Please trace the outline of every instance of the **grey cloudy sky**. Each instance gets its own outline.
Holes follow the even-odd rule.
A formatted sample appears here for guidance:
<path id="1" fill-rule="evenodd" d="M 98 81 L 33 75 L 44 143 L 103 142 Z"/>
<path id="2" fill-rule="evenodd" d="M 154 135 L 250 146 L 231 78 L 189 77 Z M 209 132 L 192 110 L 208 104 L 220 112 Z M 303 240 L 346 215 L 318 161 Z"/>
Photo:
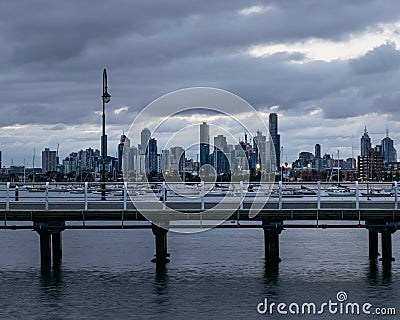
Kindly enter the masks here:
<path id="1" fill-rule="evenodd" d="M 137 112 L 158 97 L 171 91 L 192 86 L 211 86 L 228 90 L 240 96 L 263 112 L 278 111 L 284 156 L 292 162 L 301 150 L 312 150 L 314 143 L 321 143 L 323 152 L 336 153 L 339 148 L 343 156 L 351 156 L 352 144 L 356 155 L 364 124 L 368 127 L 373 143 L 379 143 L 388 127 L 396 143 L 400 142 L 400 87 L 400 3 L 396 0 L 373 0 L 233 1 L 202 1 L 170 0 L 147 1 L 115 0 L 107 2 L 91 1 L 38 1 L 20 0 L 0 2 L 0 81 L 2 98 L 0 102 L 0 149 L 3 153 L 3 164 L 31 163 L 34 147 L 37 154 L 47 146 L 54 150 L 60 142 L 60 156 L 64 157 L 70 152 L 89 147 L 99 148 L 102 68 L 107 67 L 112 101 L 107 107 L 109 154 L 113 153 L 122 130 L 127 131 Z"/>

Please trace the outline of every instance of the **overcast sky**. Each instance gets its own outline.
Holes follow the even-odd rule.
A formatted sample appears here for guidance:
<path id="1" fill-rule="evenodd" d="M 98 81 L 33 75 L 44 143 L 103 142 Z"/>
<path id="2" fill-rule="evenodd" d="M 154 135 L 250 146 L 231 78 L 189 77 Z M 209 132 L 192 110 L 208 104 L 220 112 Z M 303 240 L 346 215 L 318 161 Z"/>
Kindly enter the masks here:
<path id="1" fill-rule="evenodd" d="M 228 90 L 238 95 L 262 112 L 278 112 L 281 143 L 284 147 L 284 160 L 294 161 L 300 151 L 313 151 L 314 143 L 321 143 L 323 152 L 336 153 L 339 148 L 344 157 L 358 154 L 361 135 L 366 124 L 375 145 L 383 138 L 387 127 L 400 150 L 400 75 L 400 3 L 396 0 L 380 0 L 248 1 L 129 0 L 97 1 L 42 1 L 21 0 L 0 2 L 0 86 L 0 149 L 3 154 L 3 165 L 27 163 L 31 167 L 34 147 L 39 161 L 41 152 L 46 146 L 55 149 L 60 143 L 60 157 L 87 147 L 100 148 L 102 73 L 104 66 L 108 71 L 111 102 L 107 106 L 107 132 L 109 139 L 109 154 L 114 155 L 121 132 L 128 130 L 137 113 L 153 100 L 173 90 L 196 86 L 209 86 Z"/>

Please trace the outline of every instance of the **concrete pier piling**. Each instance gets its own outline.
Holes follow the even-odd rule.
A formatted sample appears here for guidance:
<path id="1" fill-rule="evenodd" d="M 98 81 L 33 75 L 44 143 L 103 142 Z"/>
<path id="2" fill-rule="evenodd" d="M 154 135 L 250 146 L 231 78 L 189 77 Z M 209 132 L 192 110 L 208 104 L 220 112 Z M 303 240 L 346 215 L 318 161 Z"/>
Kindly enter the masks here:
<path id="1" fill-rule="evenodd" d="M 270 232 L 270 245 L 269 249 L 270 253 L 269 254 L 269 261 L 272 263 L 277 263 L 281 261 L 280 256 L 279 258 L 280 253 L 279 248 L 279 236 L 280 232 Z"/>
<path id="2" fill-rule="evenodd" d="M 52 233 L 52 247 L 53 261 L 53 265 L 56 266 L 61 264 L 62 256 L 62 237 L 61 232 L 54 232 L 56 233 Z"/>
<path id="3" fill-rule="evenodd" d="M 41 263 L 42 267 L 50 267 L 51 265 L 51 239 L 50 237 L 51 233 L 47 231 L 38 231 L 40 238 L 40 247 Z"/>
<path id="4" fill-rule="evenodd" d="M 381 231 L 382 252 L 382 257 L 380 260 L 385 263 L 394 261 L 395 260 L 392 256 L 392 230 L 388 229 Z"/>
<path id="5" fill-rule="evenodd" d="M 281 262 L 280 256 L 279 247 L 279 236 L 283 229 L 283 225 L 282 221 L 273 222 L 269 221 L 264 221 L 264 219 L 262 223 L 264 235 L 265 259 L 267 263 L 274 264 Z"/>
<path id="6" fill-rule="evenodd" d="M 156 251 L 155 256 L 152 260 L 152 262 L 159 263 L 166 263 L 170 261 L 168 258 L 171 255 L 168 253 L 167 244 L 167 234 L 168 230 L 160 227 L 156 225 L 152 224 L 152 231 L 155 237 L 155 247 Z"/>
<path id="7" fill-rule="evenodd" d="M 369 230 L 369 259 L 372 260 L 376 259 L 379 255 L 378 248 L 378 232 L 375 230 Z"/>
<path id="8" fill-rule="evenodd" d="M 62 239 L 61 234 L 64 229 L 65 225 L 64 221 L 55 221 L 50 222 L 34 222 L 34 228 L 39 235 L 40 241 L 40 249 L 41 263 L 42 267 L 51 267 L 52 260 L 53 258 L 53 266 L 58 266 L 61 264 L 62 256 Z"/>

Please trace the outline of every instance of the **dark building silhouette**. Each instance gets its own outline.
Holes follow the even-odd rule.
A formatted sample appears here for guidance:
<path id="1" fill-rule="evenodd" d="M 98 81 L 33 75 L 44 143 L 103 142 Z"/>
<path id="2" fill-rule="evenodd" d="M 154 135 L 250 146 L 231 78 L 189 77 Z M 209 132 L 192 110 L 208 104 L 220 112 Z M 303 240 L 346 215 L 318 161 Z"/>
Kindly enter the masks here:
<path id="1" fill-rule="evenodd" d="M 158 171 L 158 164 L 157 145 L 157 141 L 155 138 L 151 138 L 148 143 L 148 173 L 150 173 L 153 171 L 159 172 Z"/>
<path id="2" fill-rule="evenodd" d="M 361 157 L 365 156 L 369 156 L 369 155 L 372 150 L 371 144 L 371 140 L 368 134 L 368 132 L 366 127 L 365 125 L 364 133 L 362 137 L 361 138 Z"/>
<path id="3" fill-rule="evenodd" d="M 278 133 L 278 115 L 275 113 L 271 113 L 269 116 L 269 129 L 273 145 L 275 150 L 276 160 L 277 167 L 280 167 L 281 162 L 280 155 L 280 136 Z"/>
<path id="4" fill-rule="evenodd" d="M 316 144 L 315 147 L 315 158 L 321 158 L 321 146 L 320 144 Z"/>
<path id="5" fill-rule="evenodd" d="M 148 128 L 144 128 L 141 132 L 141 142 L 139 146 L 140 155 L 141 154 L 147 154 L 148 152 L 148 143 L 151 137 L 151 133 L 149 129 Z"/>
<path id="6" fill-rule="evenodd" d="M 361 181 L 381 180 L 382 171 L 383 167 L 382 146 L 378 145 L 373 149 L 371 145 L 371 140 L 368 134 L 367 129 L 365 125 L 364 133 L 361 139 L 361 154 L 358 158 L 358 176 Z"/>
<path id="7" fill-rule="evenodd" d="M 120 142 L 118 146 L 118 166 L 117 170 L 118 172 L 122 172 L 122 162 L 124 147 L 127 140 L 127 139 L 126 135 L 122 134 L 120 140 Z"/>
<path id="8" fill-rule="evenodd" d="M 210 164 L 210 132 L 209 125 L 205 122 L 203 122 L 200 126 L 200 167 L 206 164 Z"/>
<path id="9" fill-rule="evenodd" d="M 386 133 L 386 137 L 381 141 L 381 155 L 385 164 L 397 162 L 397 152 L 395 148 L 394 147 L 394 141 L 390 138 L 389 137 L 389 133 L 387 129 Z"/>

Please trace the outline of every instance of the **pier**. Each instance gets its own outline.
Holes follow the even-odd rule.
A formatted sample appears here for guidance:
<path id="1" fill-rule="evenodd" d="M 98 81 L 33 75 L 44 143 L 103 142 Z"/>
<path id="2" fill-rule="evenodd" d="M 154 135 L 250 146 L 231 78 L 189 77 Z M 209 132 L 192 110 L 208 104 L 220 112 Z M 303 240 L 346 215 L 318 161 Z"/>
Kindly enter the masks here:
<path id="1" fill-rule="evenodd" d="M 264 236 L 265 259 L 268 264 L 278 264 L 283 258 L 279 255 L 280 234 L 294 228 L 356 228 L 366 230 L 369 240 L 369 260 L 380 259 L 384 264 L 394 261 L 392 250 L 392 235 L 400 228 L 400 211 L 398 207 L 398 188 L 396 183 L 369 185 L 356 182 L 346 183 L 345 189 L 347 194 L 341 191 L 334 195 L 331 190 L 338 187 L 331 183 L 296 183 L 262 186 L 239 183 L 236 188 L 224 188 L 225 194 L 215 192 L 216 186 L 209 186 L 208 193 L 204 192 L 204 185 L 199 185 L 199 196 L 187 198 L 166 189 L 165 184 L 156 183 L 148 185 L 148 189 L 143 188 L 143 183 L 107 183 L 105 190 L 97 183 L 68 184 L 52 183 L 19 185 L 17 189 L 9 183 L 0 185 L 0 228 L 15 230 L 19 229 L 34 230 L 38 234 L 42 266 L 60 265 L 62 258 L 62 231 L 71 229 L 151 229 L 155 240 L 155 255 L 152 261 L 156 263 L 167 263 L 170 259 L 167 243 L 168 230 L 190 229 L 191 227 L 208 229 L 216 224 L 215 228 L 243 228 L 262 229 Z M 379 188 L 386 191 L 373 194 L 371 190 Z M 381 253 L 378 247 L 379 234 L 381 238 Z M 261 203 L 255 213 L 254 203 Z M 105 192 L 107 201 L 101 199 Z M 223 207 L 218 207 L 221 201 L 225 203 Z"/>

